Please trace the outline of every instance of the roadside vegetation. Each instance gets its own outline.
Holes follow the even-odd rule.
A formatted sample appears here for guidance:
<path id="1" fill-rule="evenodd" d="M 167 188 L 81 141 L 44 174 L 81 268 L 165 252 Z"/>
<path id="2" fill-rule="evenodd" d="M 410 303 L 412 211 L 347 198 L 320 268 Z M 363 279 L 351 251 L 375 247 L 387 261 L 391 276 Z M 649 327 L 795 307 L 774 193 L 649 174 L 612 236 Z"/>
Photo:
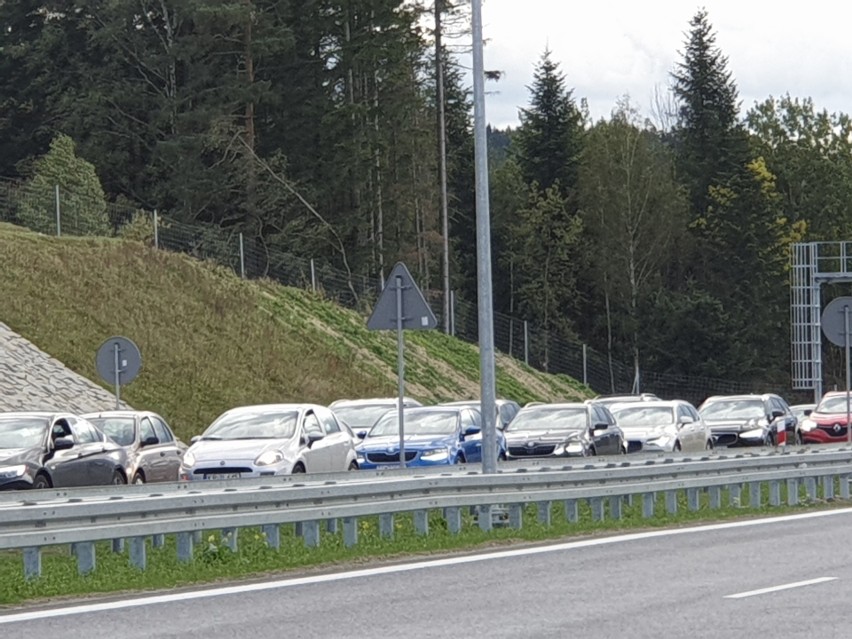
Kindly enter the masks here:
<path id="1" fill-rule="evenodd" d="M 76 372 L 110 389 L 96 374 L 94 356 L 101 343 L 112 335 L 124 335 L 138 343 L 144 363 L 139 377 L 122 390 L 122 396 L 132 407 L 160 412 L 185 441 L 197 434 L 221 412 L 234 406 L 269 402 L 315 402 L 325 404 L 340 398 L 396 395 L 396 334 L 367 331 L 365 317 L 323 299 L 320 295 L 262 280 L 244 281 L 227 269 L 180 254 L 158 251 L 135 241 L 100 238 L 55 238 L 0 224 L 0 320 Z M 479 391 L 479 357 L 477 347 L 436 331 L 406 334 L 406 393 L 424 402 L 478 397 Z M 549 376 L 502 355 L 498 357 L 497 394 L 520 401 L 582 399 L 592 393 L 580 383 L 564 376 Z"/>

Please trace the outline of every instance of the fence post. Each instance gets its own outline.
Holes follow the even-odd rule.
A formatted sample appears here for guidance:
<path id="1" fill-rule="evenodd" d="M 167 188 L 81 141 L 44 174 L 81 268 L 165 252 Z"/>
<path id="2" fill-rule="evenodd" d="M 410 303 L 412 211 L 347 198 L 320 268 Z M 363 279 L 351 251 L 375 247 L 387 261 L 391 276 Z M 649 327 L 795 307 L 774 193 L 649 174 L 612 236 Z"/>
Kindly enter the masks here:
<path id="1" fill-rule="evenodd" d="M 56 233 L 57 237 L 61 237 L 61 220 L 60 197 L 60 191 L 59 186 L 57 183 L 55 186 L 55 205 L 56 227 Z"/>
<path id="2" fill-rule="evenodd" d="M 158 228 L 158 213 L 157 209 L 154 209 L 153 214 L 154 239 L 154 245 L 155 249 L 159 249 Z"/>
<path id="3" fill-rule="evenodd" d="M 587 378 L 587 345 L 584 343 L 582 346 L 582 363 L 583 379 L 583 383 L 586 387 L 588 385 Z"/>
<path id="4" fill-rule="evenodd" d="M 243 232 L 239 232 L 239 242 L 240 264 L 240 274 L 241 278 L 245 279 L 245 266 L 244 243 Z"/>
<path id="5" fill-rule="evenodd" d="M 450 292 L 450 335 L 455 337 L 455 294 L 452 289 Z"/>
<path id="6" fill-rule="evenodd" d="M 310 258 L 311 282 L 312 290 L 315 294 L 317 290 L 315 262 L 314 258 Z"/>
<path id="7" fill-rule="evenodd" d="M 524 358 L 525 364 L 529 365 L 529 344 L 528 325 L 528 321 L 524 319 Z"/>

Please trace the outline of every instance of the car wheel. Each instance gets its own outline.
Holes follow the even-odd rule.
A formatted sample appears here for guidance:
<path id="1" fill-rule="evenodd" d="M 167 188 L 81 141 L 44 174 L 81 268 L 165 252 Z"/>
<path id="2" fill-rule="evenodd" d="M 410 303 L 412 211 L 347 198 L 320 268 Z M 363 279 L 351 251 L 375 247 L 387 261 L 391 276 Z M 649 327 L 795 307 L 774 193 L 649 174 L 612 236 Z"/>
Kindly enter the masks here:
<path id="1" fill-rule="evenodd" d="M 676 440 L 674 445 L 673 448 L 673 452 L 681 452 L 682 450 L 682 446 L 679 440 Z"/>
<path id="2" fill-rule="evenodd" d="M 292 470 L 292 474 L 297 474 L 306 472 L 304 465 L 300 462 L 295 465 Z"/>
<path id="3" fill-rule="evenodd" d="M 794 438 L 794 445 L 799 446 L 805 445 L 804 444 L 803 438 L 801 432 L 797 430 L 795 433 Z"/>
<path id="4" fill-rule="evenodd" d="M 774 442 L 773 438 L 771 434 L 767 434 L 767 435 L 763 443 L 763 446 L 769 447 L 773 447 L 774 446 Z"/>
<path id="5" fill-rule="evenodd" d="M 706 442 L 705 446 L 705 450 L 709 451 L 714 449 L 714 445 L 712 439 L 708 439 Z"/>
<path id="6" fill-rule="evenodd" d="M 596 456 L 596 450 L 594 447 L 590 447 L 589 452 L 589 456 Z"/>
<path id="7" fill-rule="evenodd" d="M 351 461 L 348 467 L 348 471 L 354 471 L 359 469 L 357 462 L 353 460 L 354 461 Z"/>
<path id="8" fill-rule="evenodd" d="M 501 451 L 498 455 L 498 462 L 502 462 L 507 461 L 507 457 L 506 453 Z"/>
<path id="9" fill-rule="evenodd" d="M 111 483 L 113 485 L 123 485 L 127 484 L 126 477 L 119 471 L 117 470 L 113 472 Z"/>
<path id="10" fill-rule="evenodd" d="M 51 488 L 51 484 L 49 479 L 43 474 L 39 474 L 33 479 L 32 489 L 44 489 Z"/>
<path id="11" fill-rule="evenodd" d="M 140 485 L 145 484 L 145 478 L 143 473 L 139 472 L 138 472 L 134 474 L 134 475 L 132 483 L 135 485 Z"/>

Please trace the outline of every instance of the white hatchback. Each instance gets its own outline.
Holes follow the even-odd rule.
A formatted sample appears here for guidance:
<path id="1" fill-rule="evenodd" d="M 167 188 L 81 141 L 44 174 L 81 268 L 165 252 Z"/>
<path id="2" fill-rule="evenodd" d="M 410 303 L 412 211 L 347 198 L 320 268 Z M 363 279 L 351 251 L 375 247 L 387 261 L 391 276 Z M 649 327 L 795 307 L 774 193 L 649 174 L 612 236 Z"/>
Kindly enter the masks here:
<path id="1" fill-rule="evenodd" d="M 647 400 L 647 401 L 623 403 L 611 405 L 610 409 L 616 418 L 627 442 L 629 452 L 649 451 L 662 452 L 709 450 L 714 446 L 711 431 L 693 405 L 684 400 Z"/>
<path id="2" fill-rule="evenodd" d="M 313 404 L 269 404 L 234 408 L 222 414 L 199 436 L 191 438 L 192 444 L 183 457 L 180 473 L 181 480 L 245 478 L 308 472 L 337 472 L 357 469 L 356 455 L 352 439 L 329 408 Z"/>

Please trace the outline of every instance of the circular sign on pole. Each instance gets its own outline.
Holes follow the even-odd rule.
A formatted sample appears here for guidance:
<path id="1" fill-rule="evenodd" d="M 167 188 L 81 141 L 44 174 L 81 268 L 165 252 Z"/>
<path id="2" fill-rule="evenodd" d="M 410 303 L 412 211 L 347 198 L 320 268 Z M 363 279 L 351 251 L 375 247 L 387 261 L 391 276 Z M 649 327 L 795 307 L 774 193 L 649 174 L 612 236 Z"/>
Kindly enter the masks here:
<path id="1" fill-rule="evenodd" d="M 822 330 L 827 339 L 836 345 L 842 347 L 846 346 L 845 308 L 848 307 L 852 312 L 852 297 L 845 296 L 833 299 L 824 309 L 821 318 L 821 324 Z"/>
<path id="2" fill-rule="evenodd" d="M 96 356 L 96 367 L 99 374 L 106 382 L 114 384 L 116 397 L 116 409 L 120 408 L 120 387 L 129 383 L 137 376 L 141 368 L 141 354 L 135 343 L 130 339 L 119 336 L 114 336 L 105 341 L 98 350 Z"/>

